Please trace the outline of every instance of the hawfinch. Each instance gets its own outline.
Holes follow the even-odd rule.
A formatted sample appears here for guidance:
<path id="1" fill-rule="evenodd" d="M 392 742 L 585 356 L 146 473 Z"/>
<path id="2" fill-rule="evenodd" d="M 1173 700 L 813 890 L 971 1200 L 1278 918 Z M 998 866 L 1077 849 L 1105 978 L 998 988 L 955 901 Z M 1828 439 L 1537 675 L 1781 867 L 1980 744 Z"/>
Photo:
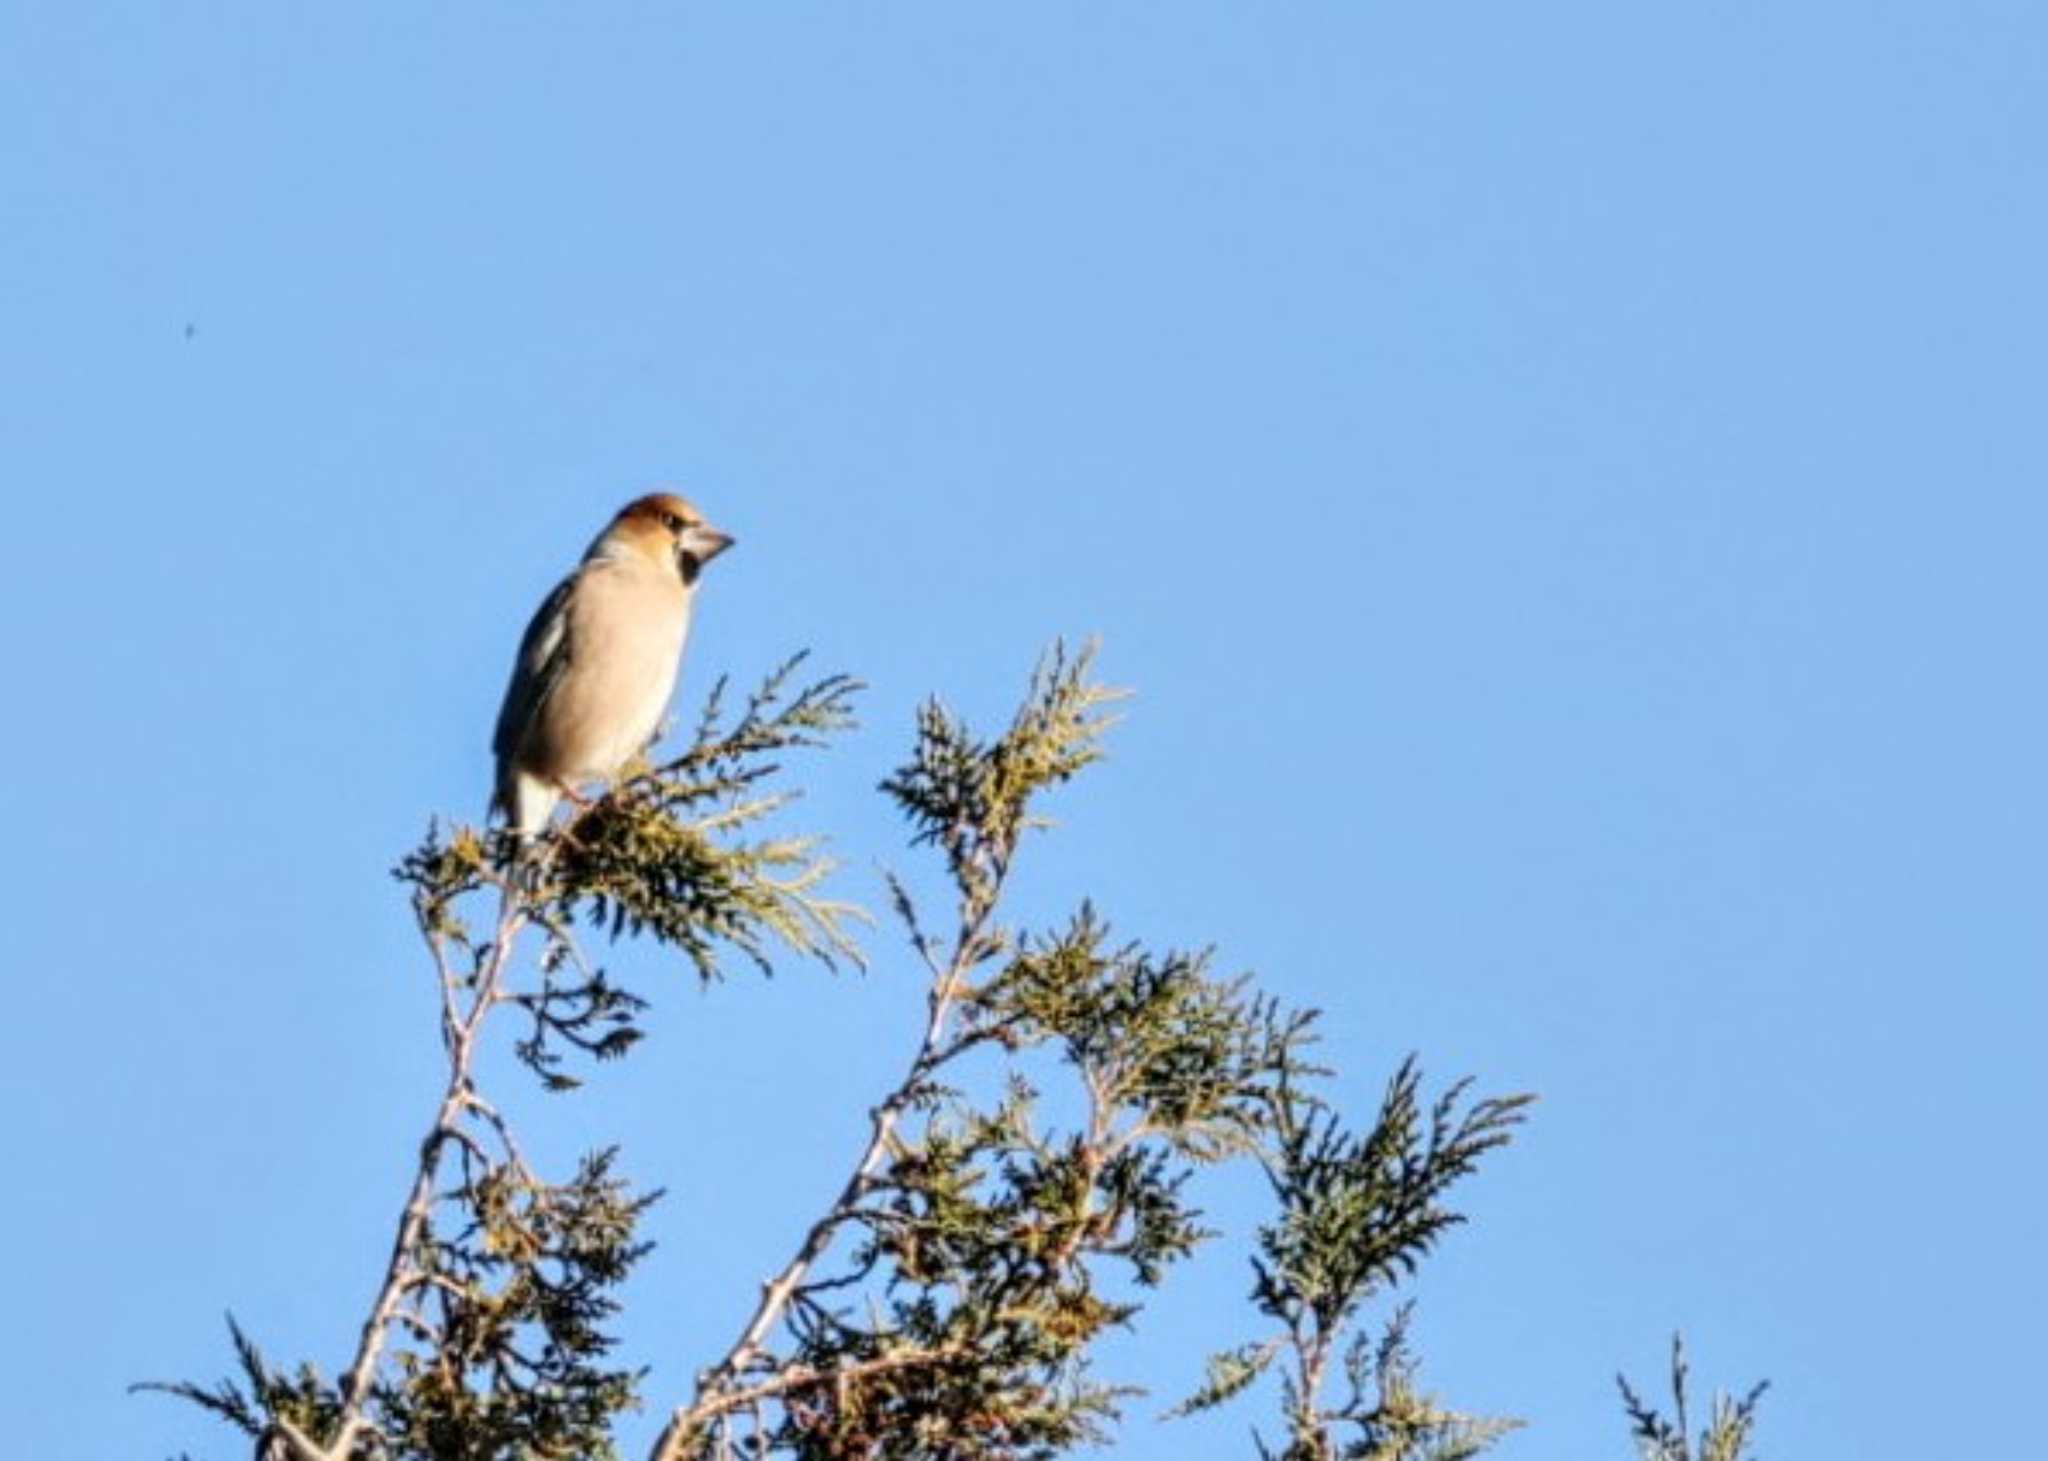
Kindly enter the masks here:
<path id="1" fill-rule="evenodd" d="M 612 776 L 654 738 L 675 685 L 698 577 L 708 562 L 733 544 L 731 537 L 710 527 L 695 507 L 673 494 L 642 496 L 622 508 L 592 544 L 580 564 L 546 599 L 525 631 L 495 729 L 496 783 L 493 801 L 523 843 L 543 828 L 562 795 L 579 801 L 576 784 Z"/>

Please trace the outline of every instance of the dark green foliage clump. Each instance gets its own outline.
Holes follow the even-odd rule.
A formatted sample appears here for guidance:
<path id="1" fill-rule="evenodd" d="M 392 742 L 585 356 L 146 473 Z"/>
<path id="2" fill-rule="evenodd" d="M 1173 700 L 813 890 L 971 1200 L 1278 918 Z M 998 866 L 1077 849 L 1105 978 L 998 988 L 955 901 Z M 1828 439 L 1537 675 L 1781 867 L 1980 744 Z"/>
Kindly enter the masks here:
<path id="1" fill-rule="evenodd" d="M 1673 1336 L 1670 1380 L 1675 1415 L 1670 1420 L 1638 1396 L 1623 1375 L 1616 1378 L 1641 1461 L 1750 1461 L 1749 1445 L 1759 1403 L 1769 1384 L 1761 1381 L 1740 1398 L 1720 1393 L 1715 1394 L 1707 1425 L 1701 1430 L 1696 1449 L 1690 1438 L 1689 1398 L 1689 1369 L 1681 1336 Z"/>
<path id="2" fill-rule="evenodd" d="M 1085 909 L 1063 933 L 1021 947 L 958 1000 L 952 1044 L 989 1042 L 1013 1054 L 1046 1045 L 1057 1051 L 1085 1114 L 1076 1129 L 1056 1130 L 1039 1117 L 1040 1092 L 1014 1072 L 986 1106 L 934 1085 L 914 1093 L 918 1119 L 890 1137 L 883 1159 L 839 1218 L 859 1236 L 839 1269 L 796 1290 L 789 1309 L 791 1344 L 784 1369 L 840 1375 L 867 1365 L 859 1378 L 785 1408 L 771 1444 L 797 1456 L 1046 1456 L 1101 1437 L 1124 1392 L 1086 1377 L 1086 1350 L 1106 1329 L 1132 1321 L 1138 1306 L 1104 1296 L 1105 1264 L 1150 1287 L 1210 1236 L 1184 1193 L 1193 1165 L 1251 1150 L 1266 1122 L 1265 1092 L 1292 1058 L 1298 1022 L 1283 1021 L 1238 982 L 1214 979 L 1201 959 L 1108 947 L 1106 929 Z"/>
<path id="3" fill-rule="evenodd" d="M 499 1456 L 608 1457 L 611 1417 L 635 1404 L 640 1373 L 607 1365 L 614 1341 L 604 1327 L 620 1307 L 614 1292 L 649 1247 L 633 1238 L 636 1222 L 658 1194 L 636 1195 L 612 1173 L 615 1153 L 607 1151 L 585 1158 L 571 1182 L 550 1186 L 508 1163 L 468 1171 L 455 1197 L 474 1222 L 447 1234 L 429 1234 L 422 1242 L 420 1304 L 404 1321 L 388 1377 L 378 1383 L 371 1402 L 377 1430 L 398 1453 L 449 1461 L 488 1461 Z"/>
<path id="4" fill-rule="evenodd" d="M 309 1364 L 288 1375 L 273 1369 L 259 1348 L 230 1314 L 226 1320 L 242 1379 L 225 1379 L 208 1388 L 192 1382 L 144 1382 L 131 1387 L 137 1391 L 152 1391 L 180 1396 L 214 1413 L 248 1437 L 259 1438 L 270 1436 L 279 1419 L 309 1435 L 329 1434 L 337 1426 L 342 1406 L 335 1386 Z"/>
<path id="5" fill-rule="evenodd" d="M 1258 1230 L 1251 1301 L 1278 1329 L 1272 1336 L 1210 1358 L 1203 1385 L 1175 1411 L 1182 1414 L 1218 1406 L 1244 1391 L 1283 1356 L 1282 1409 L 1288 1440 L 1278 1453 L 1260 1443 L 1260 1455 L 1292 1461 L 1459 1461 L 1486 1448 L 1514 1423 L 1472 1417 L 1445 1408 L 1418 1390 L 1406 1306 L 1394 1311 L 1377 1340 L 1354 1324 L 1365 1304 L 1413 1273 L 1445 1232 L 1465 1219 L 1443 1203 L 1450 1187 L 1474 1170 L 1482 1156 L 1509 1141 L 1532 1097 L 1518 1096 L 1465 1102 L 1467 1083 L 1456 1083 L 1423 1110 L 1419 1071 L 1411 1058 L 1391 1078 L 1372 1128 L 1351 1132 L 1320 1100 L 1290 1080 L 1274 1093 L 1271 1145 L 1262 1159 L 1279 1214 Z M 1346 1393 L 1333 1404 L 1323 1394 L 1340 1357 Z"/>

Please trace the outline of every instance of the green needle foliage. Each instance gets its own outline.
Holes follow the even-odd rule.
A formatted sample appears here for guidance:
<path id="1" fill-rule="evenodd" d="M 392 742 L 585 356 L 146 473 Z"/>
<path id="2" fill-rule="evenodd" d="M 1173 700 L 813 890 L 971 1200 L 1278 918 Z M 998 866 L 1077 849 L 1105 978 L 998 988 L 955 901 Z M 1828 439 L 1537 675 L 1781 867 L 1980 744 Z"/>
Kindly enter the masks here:
<path id="1" fill-rule="evenodd" d="M 1707 1425 L 1700 1432 L 1696 1450 L 1689 1438 L 1689 1369 L 1681 1335 L 1673 1335 L 1670 1377 L 1674 1414 L 1670 1420 L 1639 1397 L 1624 1376 L 1617 1375 L 1617 1382 L 1641 1461 L 1750 1461 L 1749 1445 L 1759 1403 L 1769 1384 L 1761 1381 L 1740 1398 L 1718 1392 L 1713 1399 Z"/>
<path id="2" fill-rule="evenodd" d="M 289 1376 L 272 1368 L 260 1349 L 230 1314 L 226 1320 L 242 1379 L 225 1379 L 208 1388 L 192 1382 L 145 1382 L 132 1387 L 138 1391 L 153 1391 L 180 1396 L 214 1413 L 248 1437 L 268 1436 L 280 1418 L 312 1434 L 324 1434 L 338 1426 L 341 1405 L 333 1386 L 312 1366 L 304 1364 Z"/>
<path id="3" fill-rule="evenodd" d="M 828 964 L 860 956 L 847 925 L 865 917 L 853 904 L 822 897 L 819 890 L 836 865 L 820 854 L 821 838 L 802 836 L 747 836 L 742 831 L 784 809 L 797 793 L 771 786 L 787 750 L 820 747 L 853 725 L 850 701 L 862 686 L 848 675 L 833 675 L 792 690 L 803 655 L 781 665 L 746 701 L 732 725 L 724 725 L 725 681 L 713 687 L 690 750 L 658 768 L 631 767 L 619 786 L 570 824 L 556 852 L 553 880 L 543 882 L 535 897 L 544 922 L 566 923 L 580 914 L 618 935 L 650 936 L 683 952 L 705 981 L 718 977 L 720 950 L 736 952 L 764 973 L 773 973 L 767 941 Z"/>
<path id="4" fill-rule="evenodd" d="M 947 1052 L 989 1043 L 1010 1055 L 1050 1046 L 1086 1115 L 1067 1130 L 1039 1116 L 1040 1091 L 1016 1071 L 985 1105 L 923 1077 L 907 1093 L 916 1117 L 890 1134 L 878 1165 L 834 1216 L 853 1236 L 839 1265 L 802 1283 L 787 1308 L 787 1350 L 755 1368 L 767 1380 L 795 1374 L 846 1376 L 830 1388 L 808 1384 L 765 1434 L 771 1447 L 798 1456 L 1051 1456 L 1084 1440 L 1103 1439 L 1123 1391 L 1087 1378 L 1086 1350 L 1106 1329 L 1132 1321 L 1138 1306 L 1104 1294 L 1104 1269 L 1121 1270 L 1141 1288 L 1156 1284 L 1209 1236 L 1183 1191 L 1194 1166 L 1253 1150 L 1267 1119 L 1266 1093 L 1292 1062 L 1302 1021 L 1286 1018 L 1238 982 L 1215 979 L 1203 959 L 1109 944 L 1106 928 L 1085 907 L 1062 932 L 1017 942 L 1013 952 L 957 993 Z"/>
<path id="5" fill-rule="evenodd" d="M 1256 1310 L 1278 1326 L 1271 1336 L 1210 1358 L 1203 1385 L 1172 1413 L 1184 1414 L 1216 1407 L 1238 1395 L 1283 1357 L 1282 1410 L 1288 1440 L 1277 1453 L 1259 1441 L 1260 1455 L 1296 1461 L 1460 1461 L 1485 1449 L 1515 1423 L 1474 1417 L 1442 1407 L 1418 1389 L 1406 1305 L 1394 1312 L 1376 1341 L 1355 1323 L 1366 1303 L 1412 1274 L 1446 1231 L 1465 1220 L 1443 1202 L 1450 1187 L 1474 1170 L 1482 1156 L 1508 1142 L 1532 1098 L 1525 1095 L 1465 1102 L 1466 1082 L 1453 1085 L 1423 1111 L 1420 1072 L 1411 1058 L 1391 1079 L 1372 1128 L 1355 1134 L 1316 1097 L 1289 1079 L 1273 1091 L 1273 1141 L 1262 1159 L 1279 1215 L 1258 1230 L 1251 1299 Z M 1346 1392 L 1334 1404 L 1324 1398 L 1333 1364 L 1340 1356 Z"/>
<path id="6" fill-rule="evenodd" d="M 395 1372 L 377 1386 L 378 1431 L 397 1454 L 474 1461 L 503 1456 L 563 1457 L 608 1456 L 610 1418 L 634 1403 L 639 1374 L 605 1364 L 614 1342 L 604 1327 L 620 1307 L 613 1292 L 648 1247 L 633 1238 L 635 1223 L 656 1195 L 636 1195 L 611 1171 L 615 1154 L 609 1150 L 584 1158 L 571 1182 L 543 1184 L 507 1165 L 477 1166 L 455 1195 L 475 1224 L 425 1238 L 422 1245 L 423 1313 L 393 1356 Z"/>
<path id="7" fill-rule="evenodd" d="M 1355 1134 L 1315 1095 L 1314 1012 L 1290 1010 L 1201 951 L 1120 940 L 1090 902 L 1050 929 L 1019 929 L 1003 916 L 1009 877 L 1048 793 L 1097 761 L 1121 694 L 1095 681 L 1091 654 L 1054 648 L 1001 733 L 983 737 L 935 700 L 920 709 L 910 756 L 880 787 L 944 869 L 946 913 L 929 925 L 904 882 L 887 888 L 927 999 L 899 1081 L 878 1096 L 841 1184 L 719 1354 L 699 1359 L 693 1393 L 664 1397 L 666 1423 L 648 1461 L 1041 1461 L 1108 1438 L 1134 1390 L 1096 1372 L 1095 1345 L 1111 1329 L 1141 1325 L 1143 1303 L 1212 1237 L 1190 1195 L 1198 1170 L 1232 1162 L 1264 1171 L 1278 1214 L 1258 1231 L 1252 1303 L 1271 1333 L 1217 1358 L 1183 1412 L 1222 1404 L 1276 1371 L 1283 1420 L 1287 1461 L 1448 1461 L 1480 1451 L 1507 1427 L 1442 1408 L 1418 1387 L 1404 1306 L 1367 1338 L 1365 1309 L 1408 1275 L 1461 1216 L 1444 1205 L 1449 1188 L 1510 1137 L 1529 1098 L 1468 1100 L 1462 1083 L 1425 1105 L 1412 1061 L 1394 1075 L 1372 1126 Z M 393 1237 L 387 1270 L 344 1369 L 275 1368 L 230 1318 L 238 1379 L 150 1386 L 195 1402 L 252 1438 L 260 1461 L 612 1461 L 619 1416 L 640 1406 L 647 1373 L 616 1356 L 622 1287 L 648 1251 L 637 1225 L 658 1194 L 634 1190 L 606 1145 L 554 1180 L 530 1165 L 504 1112 L 477 1087 L 477 1053 L 486 1038 L 504 1041 L 547 1092 L 565 1092 L 635 1047 L 646 999 L 592 959 L 585 938 L 651 940 L 708 984 L 735 962 L 771 973 L 778 958 L 865 963 L 852 932 L 866 915 L 825 891 L 834 869 L 818 838 L 782 830 L 794 794 L 780 778 L 789 754 L 822 747 L 851 727 L 856 682 L 839 675 L 798 684 L 799 658 L 734 707 L 715 689 L 686 751 L 660 764 L 639 763 L 558 829 L 522 849 L 503 833 L 437 825 L 397 866 L 438 984 L 446 1076 Z M 1736 1451 L 1656 1452 L 1657 1461 L 1739 1461 Z"/>

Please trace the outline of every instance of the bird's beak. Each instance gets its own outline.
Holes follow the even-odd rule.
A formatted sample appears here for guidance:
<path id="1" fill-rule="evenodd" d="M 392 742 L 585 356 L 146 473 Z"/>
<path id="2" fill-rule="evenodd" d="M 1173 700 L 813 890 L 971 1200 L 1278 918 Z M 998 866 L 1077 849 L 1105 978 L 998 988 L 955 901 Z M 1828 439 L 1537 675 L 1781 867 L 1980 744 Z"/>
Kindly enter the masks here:
<path id="1" fill-rule="evenodd" d="M 689 528 L 682 536 L 679 544 L 684 552 L 701 564 L 706 563 L 732 546 L 735 541 L 731 536 L 707 526 L 700 525 Z"/>

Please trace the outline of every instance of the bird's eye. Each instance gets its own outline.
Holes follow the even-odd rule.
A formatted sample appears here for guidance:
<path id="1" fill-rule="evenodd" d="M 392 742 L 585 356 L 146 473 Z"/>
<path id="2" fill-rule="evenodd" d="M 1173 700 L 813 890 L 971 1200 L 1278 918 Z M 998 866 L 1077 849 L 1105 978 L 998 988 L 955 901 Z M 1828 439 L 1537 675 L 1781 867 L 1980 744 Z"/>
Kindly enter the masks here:
<path id="1" fill-rule="evenodd" d="M 661 520 L 669 531 L 679 535 L 684 529 L 684 523 L 680 516 L 672 512 L 664 512 Z"/>

